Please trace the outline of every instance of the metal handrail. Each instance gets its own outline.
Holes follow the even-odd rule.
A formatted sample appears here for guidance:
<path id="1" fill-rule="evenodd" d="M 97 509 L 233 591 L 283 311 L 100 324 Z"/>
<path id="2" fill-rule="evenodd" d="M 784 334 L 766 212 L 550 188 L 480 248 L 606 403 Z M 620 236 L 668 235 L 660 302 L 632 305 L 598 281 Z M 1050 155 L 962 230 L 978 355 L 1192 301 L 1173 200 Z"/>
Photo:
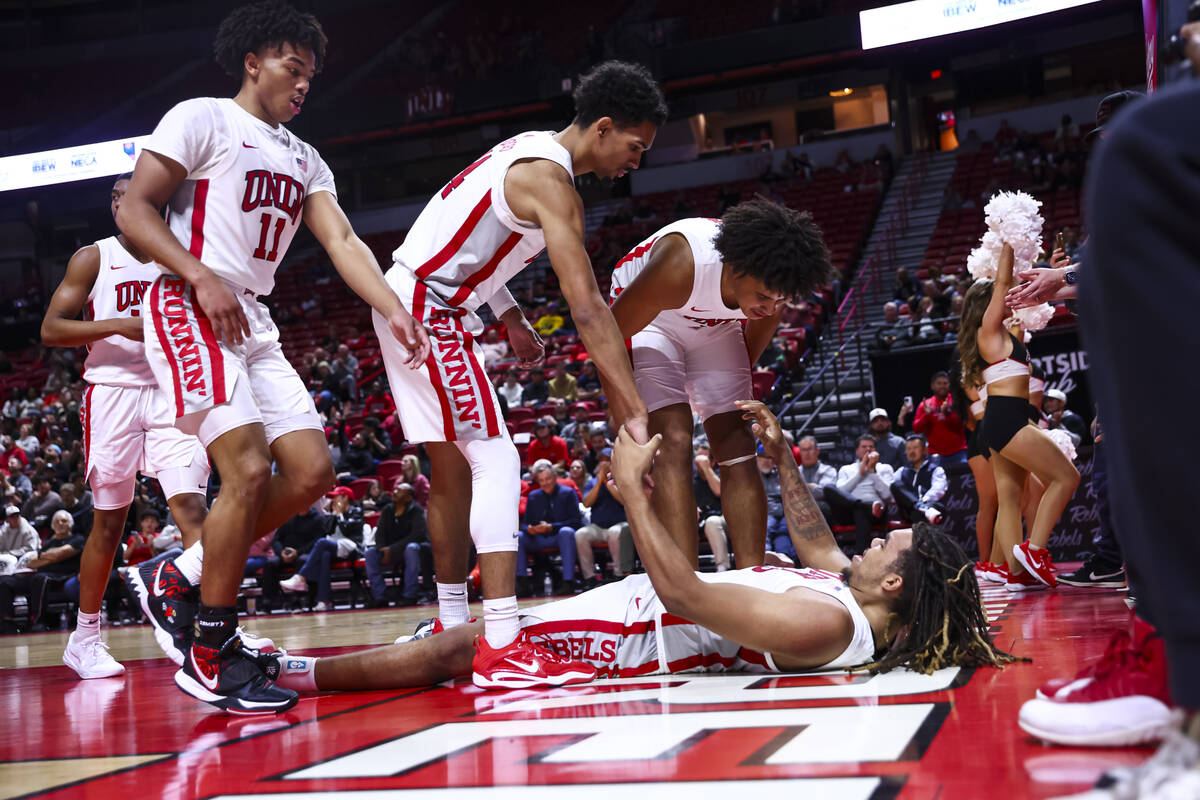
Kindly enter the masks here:
<path id="1" fill-rule="evenodd" d="M 789 401 L 777 412 L 776 416 L 782 419 L 797 401 L 804 397 L 807 393 L 824 374 L 829 368 L 842 354 L 846 347 L 853 343 L 869 326 L 864 325 L 854 332 L 838 350 L 828 358 L 812 379 Z"/>
<path id="2" fill-rule="evenodd" d="M 835 368 L 835 375 L 834 384 L 832 388 L 815 407 L 799 428 L 795 430 L 795 435 L 803 435 L 810 425 L 812 425 L 824 408 L 837 393 L 844 376 L 838 374 Z M 847 346 L 854 342 L 864 331 L 868 326 L 864 325 L 857 330 L 846 343 Z M 794 403 L 807 390 L 803 390 L 792 402 Z M 841 354 L 840 350 L 831 360 L 836 360 Z M 820 372 L 814 379 L 814 383 L 820 376 Z M 841 416 L 839 408 L 839 421 Z"/>

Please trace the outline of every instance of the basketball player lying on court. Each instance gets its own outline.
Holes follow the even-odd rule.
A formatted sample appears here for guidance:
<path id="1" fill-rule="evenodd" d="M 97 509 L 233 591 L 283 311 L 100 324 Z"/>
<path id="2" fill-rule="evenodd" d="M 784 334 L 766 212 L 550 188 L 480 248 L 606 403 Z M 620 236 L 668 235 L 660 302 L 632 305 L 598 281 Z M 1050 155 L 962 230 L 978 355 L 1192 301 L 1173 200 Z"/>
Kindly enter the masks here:
<path id="1" fill-rule="evenodd" d="M 760 441 L 779 466 L 787 519 L 797 553 L 808 569 L 761 567 L 709 574 L 696 573 L 652 509 L 640 486 L 660 443 L 660 436 L 641 446 L 622 428 L 613 452 L 612 469 L 617 486 L 622 489 L 635 542 L 647 571 L 570 598 L 522 610 L 522 626 L 532 639 L 561 655 L 590 663 L 598 677 L 620 677 L 701 671 L 779 672 L 839 667 L 882 672 L 901 666 L 924 673 L 948 666 L 1002 666 L 1015 658 L 992 645 L 971 560 L 940 528 L 920 523 L 911 530 L 894 531 L 851 562 L 838 547 L 804 483 L 775 416 L 761 402 L 739 402 Z M 431 634 L 428 629 L 409 642 L 335 657 L 310 658 L 281 653 L 260 656 L 260 662 L 279 685 L 297 690 L 357 690 L 414 687 L 470 675 L 475 638 L 483 630 L 480 622 Z"/>

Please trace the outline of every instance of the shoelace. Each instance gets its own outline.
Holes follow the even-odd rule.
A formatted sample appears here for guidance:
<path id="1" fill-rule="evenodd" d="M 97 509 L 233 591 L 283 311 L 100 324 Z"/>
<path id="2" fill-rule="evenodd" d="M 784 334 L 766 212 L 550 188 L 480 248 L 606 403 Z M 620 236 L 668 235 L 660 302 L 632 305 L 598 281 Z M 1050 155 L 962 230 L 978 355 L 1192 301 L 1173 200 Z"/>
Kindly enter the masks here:
<path id="1" fill-rule="evenodd" d="M 94 662 L 102 660 L 109 656 L 109 647 L 104 641 L 97 638 L 95 640 L 86 642 L 85 646 L 89 660 Z"/>
<path id="2" fill-rule="evenodd" d="M 572 660 L 563 656 L 551 649 L 535 642 L 531 638 L 525 637 L 526 642 L 543 660 L 550 661 L 554 663 L 563 664 L 569 663 Z"/>

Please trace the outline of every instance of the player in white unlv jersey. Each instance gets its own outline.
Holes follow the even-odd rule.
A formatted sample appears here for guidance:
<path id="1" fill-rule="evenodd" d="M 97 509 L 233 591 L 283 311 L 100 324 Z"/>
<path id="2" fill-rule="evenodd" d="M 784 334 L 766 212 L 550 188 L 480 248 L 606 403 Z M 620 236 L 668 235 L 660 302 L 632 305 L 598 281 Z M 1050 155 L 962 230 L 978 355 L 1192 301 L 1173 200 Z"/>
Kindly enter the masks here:
<path id="1" fill-rule="evenodd" d="M 429 202 L 396 252 L 386 279 L 412 313 L 430 329 L 434 347 L 420 369 L 401 369 L 410 354 L 376 314 L 375 323 L 392 389 L 407 398 L 396 410 L 408 439 L 425 443 L 432 465 L 429 519 L 442 623 L 448 627 L 467 622 L 466 577 L 468 547 L 472 539 L 479 555 L 486 629 L 474 678 L 479 686 L 507 685 L 496 676 L 510 673 L 509 661 L 542 665 L 535 674 L 523 673 L 526 685 L 561 685 L 591 671 L 555 662 L 520 636 L 514 580 L 527 569 L 516 561 L 520 460 L 507 432 L 493 388 L 487 378 L 478 338 L 484 326 L 475 311 L 485 302 L 506 326 L 514 351 L 527 366 L 542 359 L 543 346 L 504 285 L 545 248 L 583 342 L 606 380 L 609 402 L 644 442 L 646 417 L 618 331 L 598 289 L 584 245 L 582 205 L 573 177 L 588 173 L 614 178 L 636 167 L 667 115 L 661 92 L 645 68 L 619 62 L 605 62 L 583 76 L 575 93 L 577 116 L 562 132 L 525 132 L 497 145 L 448 182 Z"/>
<path id="2" fill-rule="evenodd" d="M 148 360 L 172 406 L 179 429 L 197 433 L 220 473 L 224 488 L 204 525 L 201 601 L 196 617 L 196 636 L 175 681 L 186 693 L 218 707 L 246 713 L 284 710 L 296 702 L 296 694 L 274 687 L 243 654 L 236 631 L 236 600 L 246 555 L 253 540 L 309 506 L 333 484 L 334 475 L 321 420 L 301 380 L 282 354 L 278 330 L 257 297 L 272 290 L 275 272 L 301 220 L 311 229 L 348 285 L 387 321 L 386 329 L 409 348 L 415 362 L 423 360 L 429 340 L 386 283 L 370 251 L 355 234 L 337 202 L 333 178 L 317 152 L 282 126 L 300 112 L 318 66 L 323 66 L 326 40 L 318 20 L 278 0 L 266 0 L 236 9 L 220 25 L 214 47 L 217 62 L 241 84 L 233 99 L 200 98 L 181 102 L 160 121 L 140 157 L 117 222 L 126 236 L 163 267 L 163 274 L 147 291 L 144 306 Z M 186 592 L 201 558 L 191 549 L 154 577 L 155 597 Z M 171 619 L 154 619 L 157 627 L 169 626 Z M 168 220 L 157 215 L 168 204 Z"/>
<path id="3" fill-rule="evenodd" d="M 641 488 L 662 437 L 640 446 L 623 428 L 613 451 L 613 475 L 622 492 L 636 545 L 647 572 L 564 600 L 523 610 L 524 632 L 558 652 L 589 662 L 602 676 L 627 677 L 668 672 L 722 671 L 781 672 L 837 667 L 885 671 L 901 666 L 925 673 L 948 666 L 1003 665 L 1014 659 L 992 645 L 971 560 L 941 529 L 923 523 L 874 541 L 868 550 L 850 561 L 838 547 L 808 491 L 777 420 L 761 402 L 743 404 L 765 449 L 778 461 L 792 540 L 807 569 L 757 567 L 716 574 L 698 574 L 667 532 Z M 268 654 L 263 659 L 281 683 L 299 690 L 408 688 L 468 675 L 471 668 L 471 637 L 481 630 L 477 623 L 417 637 L 404 643 L 331 658 L 314 659 L 293 654 Z"/>
<path id="4" fill-rule="evenodd" d="M 722 219 L 690 218 L 668 224 L 635 248 L 616 264 L 610 292 L 613 313 L 624 337 L 630 338 L 635 381 L 650 413 L 650 432 L 663 434 L 663 446 L 654 467 L 654 507 L 683 552 L 698 566 L 698 538 L 695 522 L 670 511 L 697 506 L 692 485 L 692 411 L 699 415 L 720 470 L 721 502 L 737 567 L 763 564 L 767 521 L 765 493 L 754 457 L 755 444 L 734 402 L 751 398 L 751 369 L 775 334 L 784 302 L 823 286 L 834 274 L 823 238 L 810 216 L 759 197 L 728 210 Z"/>
<path id="5" fill-rule="evenodd" d="M 50 346 L 89 346 L 83 376 L 88 385 L 81 405 L 85 452 L 85 476 L 93 493 L 95 514 L 81 562 L 78 623 L 69 640 L 63 660 L 83 678 L 107 677 L 124 671 L 111 657 L 99 638 L 99 612 L 134 491 L 137 472 L 157 478 L 187 545 L 200 539 L 210 465 L 199 440 L 174 428 L 174 416 L 146 360 L 140 312 L 143 294 L 160 273 L 157 267 L 122 235 L 103 239 L 76 252 L 68 264 L 66 274 L 50 301 L 42 327 L 43 343 Z M 118 176 L 111 191 L 111 209 L 115 217 L 129 183 L 129 175 Z"/>

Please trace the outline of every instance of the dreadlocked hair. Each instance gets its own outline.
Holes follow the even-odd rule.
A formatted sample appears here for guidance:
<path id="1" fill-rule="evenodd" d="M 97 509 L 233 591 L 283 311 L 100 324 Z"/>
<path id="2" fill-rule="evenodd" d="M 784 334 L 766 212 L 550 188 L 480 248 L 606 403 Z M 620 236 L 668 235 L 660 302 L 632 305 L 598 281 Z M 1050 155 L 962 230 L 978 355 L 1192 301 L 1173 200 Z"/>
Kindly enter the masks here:
<path id="1" fill-rule="evenodd" d="M 815 224 L 810 213 L 798 211 L 776 203 L 760 194 L 731 208 L 721 218 L 720 230 L 712 241 L 723 261 L 732 267 L 735 275 L 748 275 L 760 281 L 770 291 L 795 299 L 832 281 L 836 274 L 820 228 Z"/>
<path id="2" fill-rule="evenodd" d="M 964 298 L 957 340 L 962 370 L 961 380 L 965 383 L 977 385 L 982 383 L 981 375 L 986 364 L 979 352 L 977 339 L 984 315 L 991 300 L 994 289 L 994 280 L 982 279 L 974 282 L 968 290 Z"/>
<path id="3" fill-rule="evenodd" d="M 882 674 L 900 666 L 925 674 L 951 666 L 1003 666 L 1021 659 L 995 647 L 988 632 L 989 626 L 972 563 L 957 544 L 938 526 L 918 522 L 913 528 L 912 546 L 896 559 L 892 569 L 904 578 L 901 593 L 892 611 L 892 622 L 902 631 L 883 656 L 872 663 L 855 669 Z"/>
<path id="4" fill-rule="evenodd" d="M 259 52 L 265 48 L 278 48 L 285 44 L 308 48 L 314 54 L 317 73 L 324 66 L 327 46 L 327 38 L 319 21 L 310 13 L 299 11 L 282 0 L 262 0 L 235 9 L 220 24 L 213 47 L 215 61 L 229 76 L 241 78 L 246 53 Z"/>
<path id="5" fill-rule="evenodd" d="M 667 121 L 668 110 L 660 87 L 647 68 L 639 64 L 615 60 L 603 62 L 581 76 L 573 94 L 576 114 L 573 124 L 585 129 L 601 117 L 610 117 L 620 129 L 648 122 L 659 128 Z"/>

